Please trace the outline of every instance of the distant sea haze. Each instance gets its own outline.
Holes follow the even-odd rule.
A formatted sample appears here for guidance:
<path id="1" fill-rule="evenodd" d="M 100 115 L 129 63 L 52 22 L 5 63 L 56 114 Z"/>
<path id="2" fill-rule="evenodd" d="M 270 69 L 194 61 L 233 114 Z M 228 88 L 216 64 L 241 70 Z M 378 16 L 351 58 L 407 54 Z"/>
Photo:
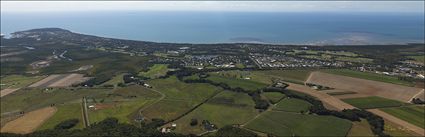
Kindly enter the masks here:
<path id="1" fill-rule="evenodd" d="M 37 28 L 56 27 L 70 30 L 74 32 L 86 34 L 116 38 L 148 41 L 161 42 L 192 43 L 218 43 L 249 42 L 283 44 L 379 44 L 424 43 L 424 15 L 419 13 L 292 13 L 278 12 L 274 13 L 268 12 L 156 12 L 140 12 L 102 12 L 78 13 L 1 13 L 1 34 L 9 34 L 13 32 Z"/>

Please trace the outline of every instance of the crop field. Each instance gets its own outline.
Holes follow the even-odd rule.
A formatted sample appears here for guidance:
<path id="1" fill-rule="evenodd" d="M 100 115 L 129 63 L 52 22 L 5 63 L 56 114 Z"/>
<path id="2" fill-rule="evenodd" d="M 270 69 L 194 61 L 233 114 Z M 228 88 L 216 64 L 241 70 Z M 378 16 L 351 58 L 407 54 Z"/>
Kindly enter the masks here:
<path id="1" fill-rule="evenodd" d="M 187 115 L 183 117 L 175 122 L 177 125 L 176 132 L 181 133 L 189 134 L 190 133 L 194 134 L 198 134 L 206 131 L 201 124 L 203 120 L 207 120 L 219 128 L 225 126 L 225 125 L 242 124 L 248 121 L 256 116 L 257 112 L 254 107 L 254 103 L 250 96 L 246 94 L 242 93 L 237 93 L 229 91 L 223 91 L 216 96 Z M 189 125 L 192 119 L 196 119 L 198 121 L 198 125 L 193 126 Z"/>
<path id="2" fill-rule="evenodd" d="M 6 132 L 22 134 L 30 133 L 34 131 L 48 119 L 56 112 L 56 108 L 52 107 L 47 107 L 45 108 L 44 108 L 29 112 L 25 114 L 21 117 L 5 124 L 5 126 L 1 128 L 1 132 Z"/>
<path id="3" fill-rule="evenodd" d="M 102 94 L 106 94 L 111 93 L 107 90 L 103 89 L 53 89 L 49 90 L 39 89 L 22 89 L 11 94 L 1 98 L 1 113 L 13 112 L 26 111 L 24 112 L 30 111 L 55 104 L 59 104 L 72 101 L 81 100 L 82 97 L 87 96 L 97 96 Z"/>
<path id="4" fill-rule="evenodd" d="M 219 76 L 210 76 L 206 79 L 219 83 L 224 83 L 228 84 L 231 88 L 235 88 L 239 87 L 245 89 L 245 90 L 254 91 L 265 87 L 268 85 L 261 83 L 249 80 L 239 79 L 235 79 L 227 78 Z"/>
<path id="5" fill-rule="evenodd" d="M 425 117 L 424 119 L 425 113 L 425 107 L 423 106 L 408 106 L 404 107 L 388 108 L 386 108 L 380 109 L 383 111 L 398 118 L 415 125 L 422 128 L 425 128 Z"/>
<path id="6" fill-rule="evenodd" d="M 209 84 L 199 83 L 194 83 L 188 84 L 180 81 L 175 77 L 171 77 L 166 79 L 157 79 L 146 82 L 153 86 L 153 89 L 162 93 L 166 96 L 164 99 L 154 104 L 141 113 L 146 117 L 151 118 L 160 118 L 166 120 L 170 120 L 182 114 L 221 90 L 221 89 L 216 87 Z"/>
<path id="7" fill-rule="evenodd" d="M 347 133 L 347 137 L 355 137 L 370 136 L 374 136 L 373 132 L 371 131 L 370 126 L 367 120 L 362 119 L 360 122 L 353 122 L 353 124 L 348 134 Z"/>
<path id="8" fill-rule="evenodd" d="M 27 86 L 31 84 L 44 78 L 44 76 L 34 76 L 32 77 L 20 75 L 8 75 L 10 76 L 2 77 L 0 79 L 1 86 L 0 84 L 1 90 L 8 88 L 13 88 L 13 89 L 26 87 Z"/>
<path id="9" fill-rule="evenodd" d="M 403 127 L 393 123 L 384 119 L 385 121 L 384 129 L 384 133 L 385 133 L 391 136 L 398 137 L 411 137 L 415 136 L 419 137 L 420 136 L 407 129 Z"/>
<path id="10" fill-rule="evenodd" d="M 157 78 L 161 76 L 163 76 L 167 73 L 168 69 L 168 65 L 166 64 L 155 64 L 154 66 L 150 67 L 148 71 L 146 72 L 140 72 L 139 75 L 142 76 L 152 78 Z"/>
<path id="11" fill-rule="evenodd" d="M 311 83 L 315 84 L 329 87 L 334 88 L 340 90 L 352 91 L 361 94 L 372 96 L 378 96 L 386 98 L 400 101 L 405 102 L 410 102 L 411 98 L 418 94 L 418 93 L 423 92 L 423 89 L 419 88 L 404 86 L 399 85 L 369 80 L 350 77 L 319 72 L 312 72 L 306 83 Z"/>
<path id="12" fill-rule="evenodd" d="M 291 113 L 287 112 L 271 112 L 267 112 L 248 124 L 245 128 L 251 129 L 257 131 L 268 133 L 278 136 L 294 136 L 292 135 L 301 136 L 345 136 L 349 131 L 352 125 L 350 121 L 330 116 L 307 115 Z"/>
<path id="13" fill-rule="evenodd" d="M 260 95 L 262 95 L 266 97 L 270 102 L 274 104 L 279 102 L 282 98 L 286 97 L 285 94 L 284 94 L 277 92 L 265 92 Z"/>
<path id="14" fill-rule="evenodd" d="M 322 70 L 322 71 L 327 73 L 345 76 L 363 79 L 376 81 L 389 83 L 407 86 L 412 86 L 415 84 L 407 81 L 399 80 L 398 77 L 379 74 L 368 72 L 363 72 L 346 69 L 325 69 L 327 70 Z"/>
<path id="15" fill-rule="evenodd" d="M 405 103 L 394 100 L 384 98 L 375 96 L 372 96 L 370 97 L 353 98 L 347 99 L 342 99 L 342 101 L 343 101 L 354 106 L 358 108 L 367 109 L 378 108 L 391 107 L 395 107 L 404 105 Z"/>
<path id="16" fill-rule="evenodd" d="M 56 106 L 57 110 L 57 112 L 37 129 L 38 130 L 52 129 L 58 124 L 66 120 L 73 119 L 78 119 L 79 121 L 79 123 L 72 129 L 81 129 L 85 126 L 83 126 L 82 113 L 81 109 L 82 109 L 81 103 L 71 103 L 67 104 L 59 105 Z"/>
<path id="17" fill-rule="evenodd" d="M 287 98 L 282 100 L 278 103 L 276 105 L 273 109 L 274 110 L 290 112 L 301 112 L 301 111 L 305 112 L 309 110 L 309 109 L 312 105 L 309 103 L 305 101 L 299 99 L 291 98 Z"/>

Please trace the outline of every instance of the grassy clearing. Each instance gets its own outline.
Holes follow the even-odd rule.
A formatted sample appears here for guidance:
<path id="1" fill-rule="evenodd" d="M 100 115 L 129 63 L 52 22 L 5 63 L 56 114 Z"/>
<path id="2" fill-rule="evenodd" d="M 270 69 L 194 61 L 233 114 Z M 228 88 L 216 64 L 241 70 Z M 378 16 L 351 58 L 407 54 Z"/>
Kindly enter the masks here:
<path id="1" fill-rule="evenodd" d="M 171 120 L 183 114 L 192 108 L 196 106 L 196 103 L 182 100 L 161 100 L 148 108 L 142 112 L 142 115 L 147 118 L 150 119 L 157 118 L 161 119 L 166 120 L 166 121 Z"/>
<path id="2" fill-rule="evenodd" d="M 367 122 L 368 121 L 363 119 L 359 122 L 353 122 L 353 124 L 350 130 L 347 135 L 347 137 L 354 137 L 371 136 L 375 136 L 371 130 L 370 127 L 369 123 Z"/>
<path id="3" fill-rule="evenodd" d="M 266 97 L 270 102 L 274 104 L 279 102 L 282 98 L 286 97 L 285 94 L 284 94 L 277 92 L 265 92 L 261 94 Z"/>
<path id="4" fill-rule="evenodd" d="M 384 134 L 385 133 L 391 136 L 396 137 L 409 137 L 418 136 L 418 135 L 409 130 L 405 128 L 388 121 L 385 120 L 384 130 Z"/>
<path id="5" fill-rule="evenodd" d="M 304 112 L 308 111 L 308 110 L 312 105 L 309 103 L 305 101 L 299 99 L 291 98 L 287 98 L 282 100 L 272 109 L 280 111 L 295 112 L 299 112 L 304 111 Z"/>
<path id="6" fill-rule="evenodd" d="M 419 127 L 424 128 L 425 128 L 425 117 L 424 119 L 425 111 L 425 107 L 423 106 L 405 106 L 407 107 L 390 108 L 386 108 L 380 109 L 383 111 L 396 117 L 406 121 Z"/>
<path id="7" fill-rule="evenodd" d="M 28 86 L 33 83 L 38 81 L 44 78 L 46 76 L 37 76 L 31 77 L 20 75 L 8 75 L 10 76 L 1 77 L 0 80 L 0 87 L 1 89 L 10 88 L 22 88 Z"/>
<path id="8" fill-rule="evenodd" d="M 110 91 L 106 89 L 52 89 L 47 91 L 43 89 L 23 89 L 18 91 L 17 91 L 10 95 L 1 98 L 1 113 L 9 112 L 14 111 L 28 111 L 33 110 L 44 107 L 49 106 L 52 104 L 59 104 L 72 101 L 81 100 L 85 96 L 98 96 L 104 94 L 104 95 L 110 93 Z"/>
<path id="9" fill-rule="evenodd" d="M 391 107 L 395 107 L 404 105 L 405 103 L 393 100 L 375 96 L 371 96 L 371 97 L 351 98 L 347 99 L 342 99 L 342 101 L 343 101 L 354 106 L 358 108 L 367 109 L 378 108 Z"/>
<path id="10" fill-rule="evenodd" d="M 256 116 L 257 112 L 254 108 L 254 103 L 250 96 L 243 93 L 237 93 L 228 91 L 224 91 L 219 94 L 213 98 L 208 102 L 204 104 L 192 112 L 180 119 L 176 121 L 177 125 L 176 132 L 181 133 L 187 134 L 191 133 L 193 134 L 197 134 L 201 133 L 205 131 L 200 123 L 204 120 L 207 120 L 214 124 L 219 128 L 227 125 L 238 124 L 242 124 L 248 121 Z M 197 119 L 199 124 L 195 126 L 190 126 L 191 119 Z"/>
<path id="11" fill-rule="evenodd" d="M 152 78 L 157 78 L 161 76 L 163 76 L 167 73 L 168 69 L 168 64 L 155 64 L 154 66 L 150 67 L 149 71 L 145 72 L 140 72 L 139 75 L 140 76 L 148 77 L 154 79 Z"/>
<path id="12" fill-rule="evenodd" d="M 210 76 L 206 79 L 219 83 L 221 83 L 220 82 L 228 84 L 231 88 L 235 88 L 239 87 L 245 89 L 245 90 L 254 91 L 260 89 L 261 89 L 267 86 L 266 84 L 261 83 L 253 81 L 241 79 L 235 79 L 218 76 Z"/>
<path id="13" fill-rule="evenodd" d="M 367 72 L 363 72 L 350 70 L 346 69 L 328 69 L 326 70 L 321 70 L 324 72 L 333 74 L 340 75 L 357 78 L 365 79 L 370 80 L 383 82 L 401 85 L 408 86 L 414 86 L 414 83 L 412 83 L 407 81 L 399 80 L 398 77 L 390 76 L 379 74 Z"/>
<path id="14" fill-rule="evenodd" d="M 56 125 L 66 120 L 73 119 L 78 119 L 79 121 L 79 123 L 72 129 L 81 129 L 85 126 L 83 126 L 82 113 L 81 109 L 82 109 L 81 103 L 70 103 L 72 104 L 67 104 L 55 106 L 57 107 L 57 112 L 50 118 L 40 127 L 37 130 L 53 129 Z"/>
<path id="15" fill-rule="evenodd" d="M 113 77 L 113 78 L 106 82 L 101 85 L 114 85 L 115 87 L 120 83 L 124 83 L 124 82 L 123 78 L 124 74 L 120 74 Z"/>
<path id="16" fill-rule="evenodd" d="M 350 121 L 330 116 L 307 115 L 299 114 L 284 112 L 263 112 L 265 113 L 250 123 L 245 127 L 257 131 L 273 134 L 277 136 L 290 136 L 294 135 L 299 136 L 345 136 L 350 129 L 351 125 Z"/>

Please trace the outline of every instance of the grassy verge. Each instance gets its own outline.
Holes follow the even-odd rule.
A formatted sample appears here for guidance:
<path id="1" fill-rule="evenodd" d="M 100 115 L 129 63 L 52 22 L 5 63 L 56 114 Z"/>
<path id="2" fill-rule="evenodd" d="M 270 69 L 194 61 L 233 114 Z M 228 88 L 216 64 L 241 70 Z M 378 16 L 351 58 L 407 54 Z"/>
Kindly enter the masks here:
<path id="1" fill-rule="evenodd" d="M 393 100 L 375 96 L 370 97 L 352 98 L 346 99 L 342 99 L 342 101 L 343 101 L 354 106 L 358 108 L 367 109 L 378 108 L 391 107 L 395 107 L 404 105 L 405 103 Z"/>

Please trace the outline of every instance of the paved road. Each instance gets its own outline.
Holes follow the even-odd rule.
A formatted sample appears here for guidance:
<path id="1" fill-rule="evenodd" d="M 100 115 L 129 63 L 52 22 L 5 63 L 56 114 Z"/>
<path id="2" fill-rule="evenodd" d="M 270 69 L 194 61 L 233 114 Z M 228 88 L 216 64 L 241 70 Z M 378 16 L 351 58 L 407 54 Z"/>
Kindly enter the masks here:
<path id="1" fill-rule="evenodd" d="M 393 116 L 382 111 L 378 109 L 370 109 L 366 111 L 368 111 L 374 113 L 376 115 L 380 116 L 389 121 L 406 128 L 422 136 L 425 136 L 425 130 L 419 127 L 409 123 L 405 121 Z"/>

